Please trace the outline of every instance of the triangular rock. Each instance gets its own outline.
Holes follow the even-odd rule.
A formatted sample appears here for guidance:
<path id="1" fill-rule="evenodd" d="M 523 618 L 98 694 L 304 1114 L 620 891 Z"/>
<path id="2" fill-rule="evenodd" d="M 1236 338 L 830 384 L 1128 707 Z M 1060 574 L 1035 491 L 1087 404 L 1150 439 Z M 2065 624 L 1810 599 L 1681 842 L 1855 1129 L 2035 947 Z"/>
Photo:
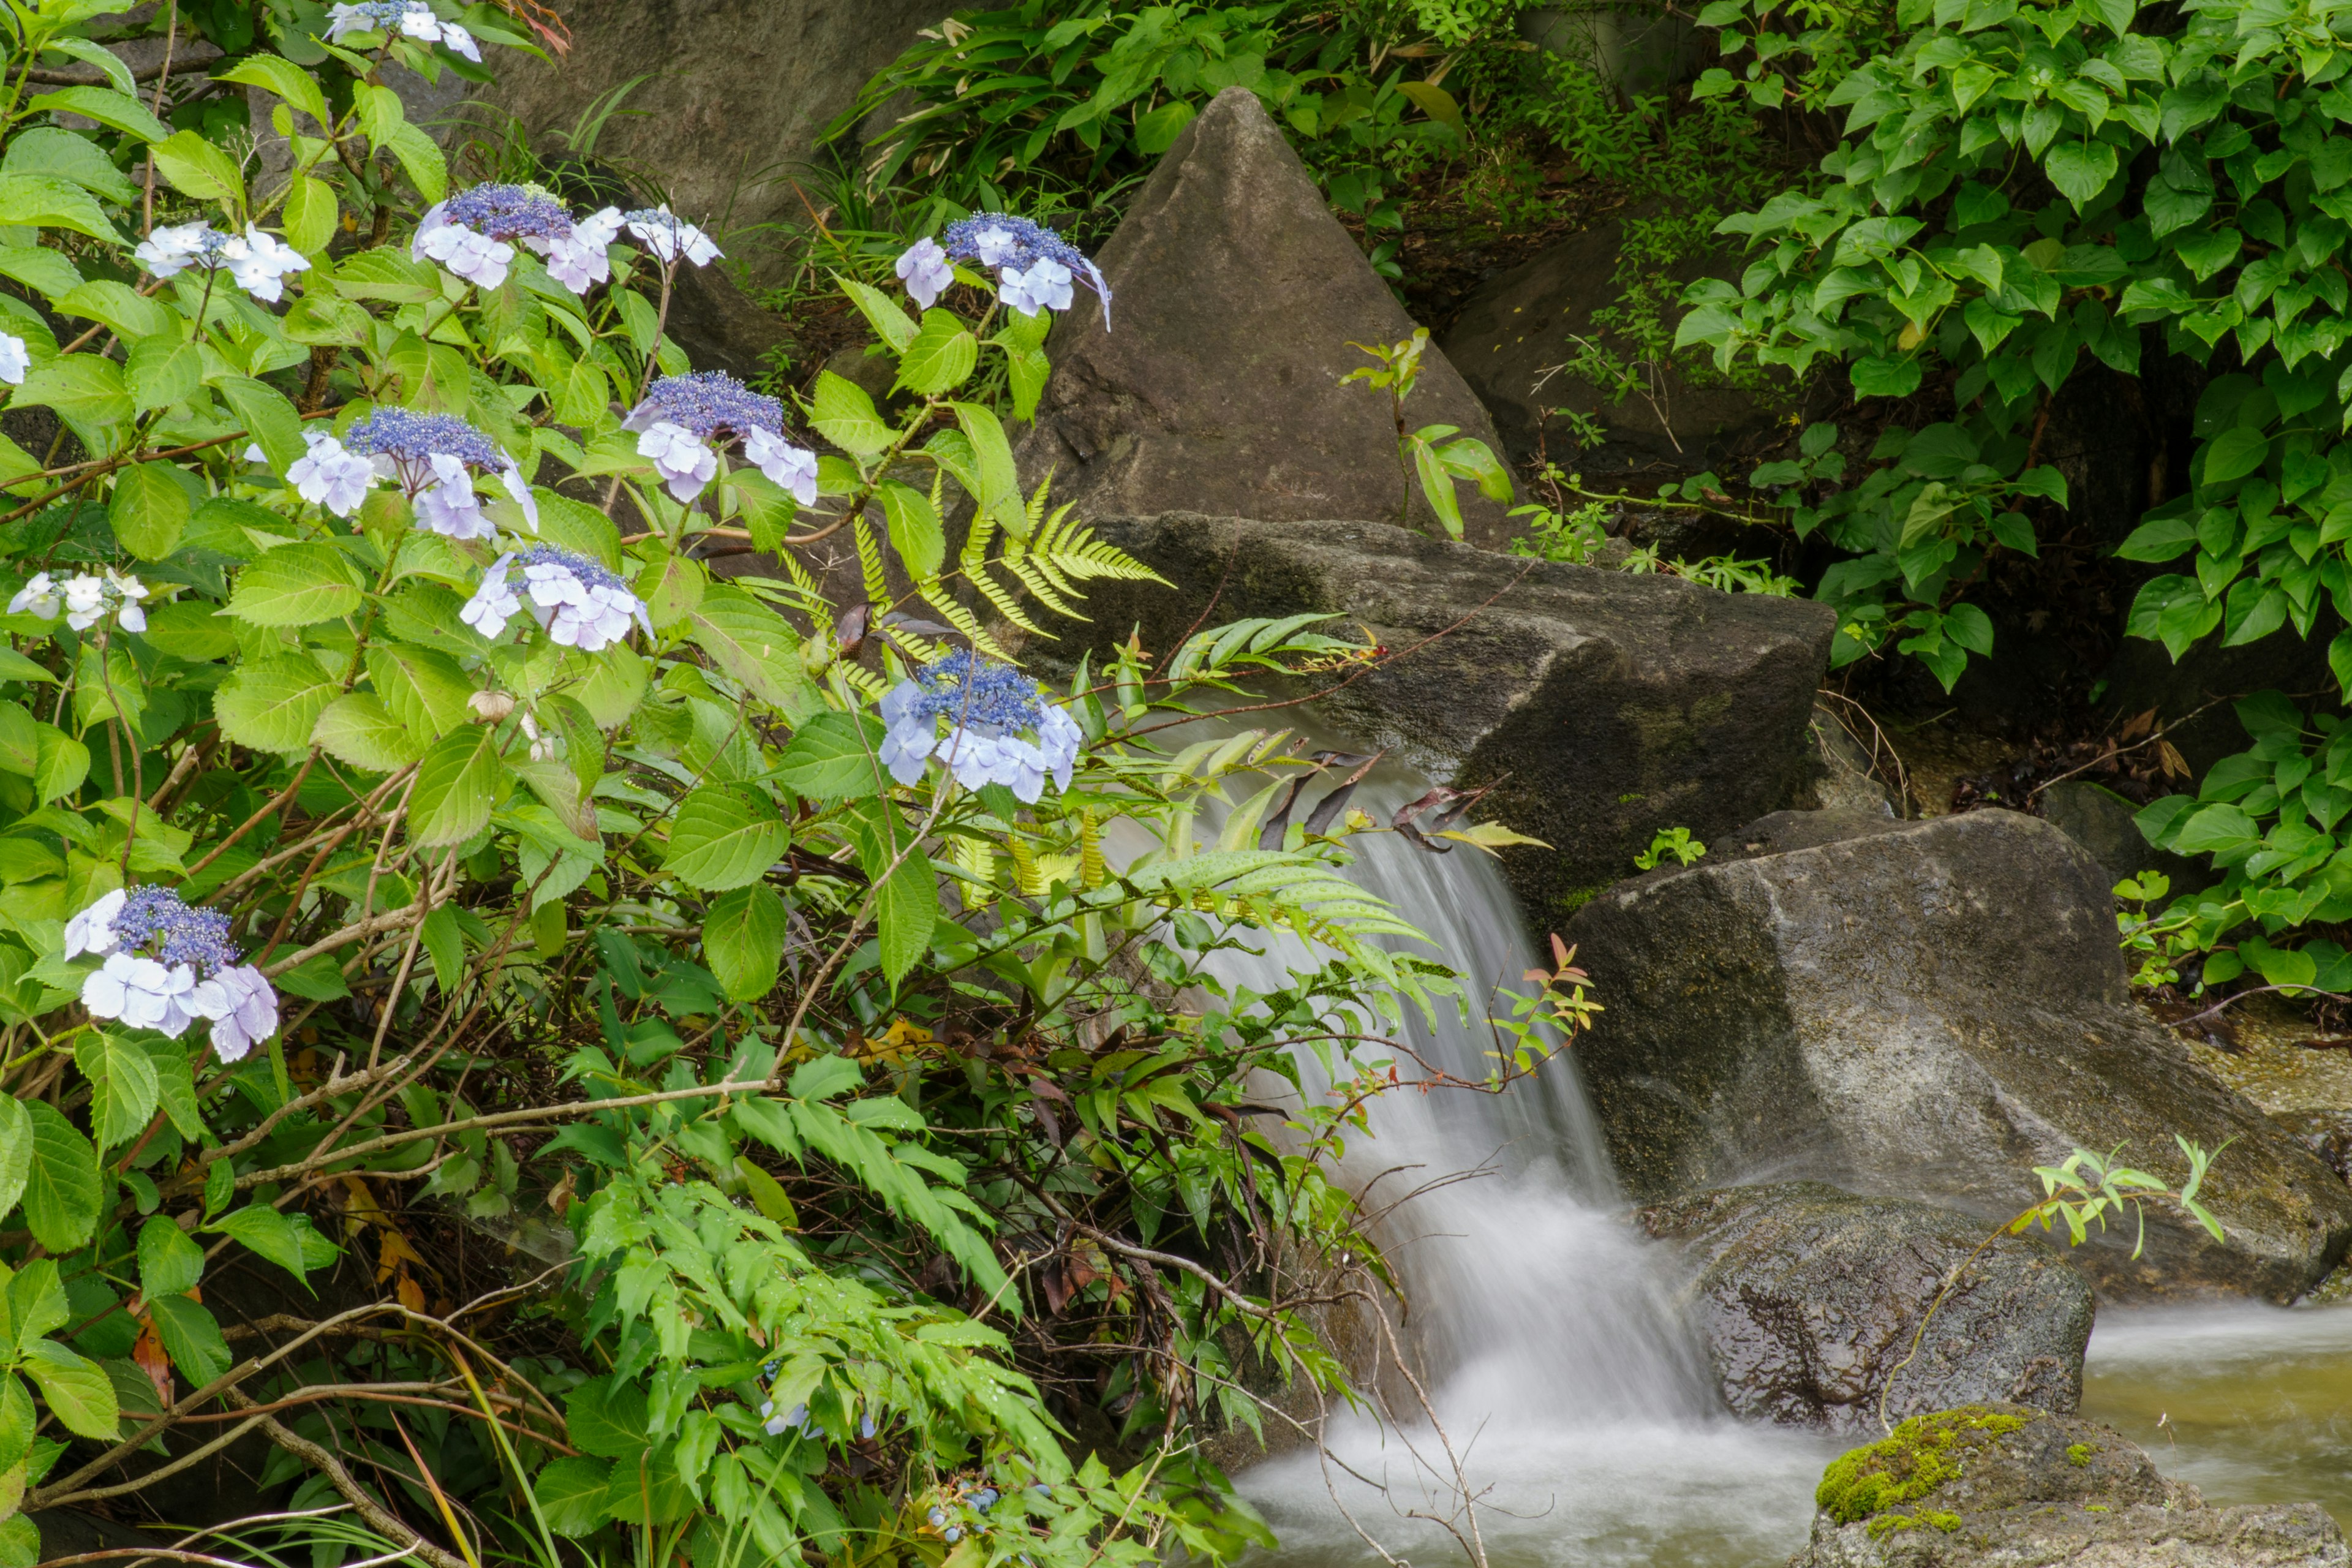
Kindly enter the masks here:
<path id="1" fill-rule="evenodd" d="M 1221 93 L 1168 152 L 1097 259 L 1116 294 L 1109 331 L 1087 299 L 1062 318 L 1048 344 L 1055 370 L 1021 459 L 1031 482 L 1055 469 L 1054 500 L 1077 501 L 1082 516 L 1190 511 L 1277 521 L 1339 519 L 1396 521 L 1410 492 L 1413 525 L 1443 532 L 1398 463 L 1396 431 L 1385 393 L 1339 378 L 1370 362 L 1351 342 L 1397 342 L 1415 326 L 1331 212 L 1315 183 L 1253 93 L 1238 87 Z M 1404 413 L 1410 427 L 1450 424 L 1501 450 L 1488 415 L 1433 344 Z M 1459 486 L 1470 542 L 1496 548 L 1507 535 L 1505 508 Z"/>

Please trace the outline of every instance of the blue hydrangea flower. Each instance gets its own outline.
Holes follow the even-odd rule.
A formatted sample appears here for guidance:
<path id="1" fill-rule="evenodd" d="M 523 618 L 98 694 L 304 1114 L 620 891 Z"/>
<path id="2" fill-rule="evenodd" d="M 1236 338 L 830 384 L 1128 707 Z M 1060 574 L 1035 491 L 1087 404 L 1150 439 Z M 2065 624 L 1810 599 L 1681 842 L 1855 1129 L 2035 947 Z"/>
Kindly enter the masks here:
<path id="1" fill-rule="evenodd" d="M 230 937 L 229 917 L 218 910 L 187 905 L 176 891 L 155 885 L 107 892 L 67 922 L 63 955 L 68 959 L 86 953 L 103 956 L 105 963 L 85 979 L 80 1000 L 94 1017 L 113 1018 L 176 1037 L 197 1019 L 212 1021 L 211 1040 L 216 1055 L 225 1061 L 236 1061 L 278 1027 L 276 993 L 257 969 L 244 963 Z"/>
<path id="2" fill-rule="evenodd" d="M 497 531 L 480 510 L 469 469 L 496 474 L 535 532 L 538 523 L 536 502 L 519 466 L 487 436 L 457 416 L 383 405 L 352 425 L 342 438 L 349 450 L 374 459 L 375 471 L 398 481 L 415 505 L 420 524 L 428 530 L 459 539 L 488 539 Z"/>
<path id="3" fill-rule="evenodd" d="M 338 41 L 352 32 L 399 33 L 425 43 L 442 43 L 470 62 L 480 63 L 478 45 L 469 31 L 457 23 L 441 20 L 423 0 L 344 0 L 330 11 L 329 41 Z"/>
<path id="4" fill-rule="evenodd" d="M 961 785 L 975 789 L 991 783 L 1005 784 L 1025 805 L 1039 800 L 1047 777 L 1066 791 L 1083 736 L 1075 721 L 1032 679 L 1012 668 L 960 649 L 901 681 L 878 705 L 887 733 L 877 756 L 900 784 L 912 784 L 921 777 L 928 759 L 937 754 Z M 950 726 L 944 738 L 939 731 L 941 719 Z"/>
<path id="5" fill-rule="evenodd" d="M 666 265 L 683 259 L 699 268 L 724 255 L 703 231 L 672 213 L 666 203 L 656 208 L 634 210 L 622 216 L 630 232 Z"/>
<path id="6" fill-rule="evenodd" d="M 501 636 L 509 621 L 527 606 L 556 644 L 593 653 L 625 637 L 633 620 L 652 635 L 646 606 L 621 579 L 596 562 L 551 544 L 501 555 L 488 569 L 475 594 L 460 610 L 458 618 L 490 640 Z M 512 573 L 519 565 L 521 582 L 519 594 Z"/>
<path id="7" fill-rule="evenodd" d="M 652 460 L 674 497 L 690 502 L 717 473 L 712 444 L 740 438 L 745 458 L 804 506 L 817 500 L 815 454 L 784 438 L 782 405 L 776 399 L 756 393 L 724 372 L 709 371 L 664 377 L 654 382 L 645 400 L 623 420 L 623 428 L 639 433 L 638 452 Z"/>
<path id="8" fill-rule="evenodd" d="M 923 239 L 900 256 L 896 269 L 919 308 L 929 309 L 952 280 L 951 261 L 968 261 L 998 272 L 1001 298 L 1007 307 L 1032 317 L 1044 309 L 1065 310 L 1072 304 L 1071 280 L 1082 278 L 1098 296 L 1108 331 L 1112 293 L 1095 263 L 1057 235 L 1030 220 L 1004 214 L 982 214 L 950 224 L 937 241 Z"/>
<path id="9" fill-rule="evenodd" d="M 488 290 L 503 285 L 517 242 L 546 258 L 550 274 L 577 295 L 610 277 L 606 248 L 617 236 L 623 215 L 614 206 L 575 222 L 565 204 L 536 185 L 486 182 L 429 207 L 412 242 L 412 258 L 437 260 L 454 274 Z"/>
<path id="10" fill-rule="evenodd" d="M 249 224 L 242 237 L 215 230 L 204 221 L 157 228 L 134 249 L 133 255 L 156 279 L 167 279 L 190 267 L 228 272 L 235 282 L 257 300 L 274 303 L 282 298 L 284 276 L 310 268 L 310 261 L 277 237 Z"/>

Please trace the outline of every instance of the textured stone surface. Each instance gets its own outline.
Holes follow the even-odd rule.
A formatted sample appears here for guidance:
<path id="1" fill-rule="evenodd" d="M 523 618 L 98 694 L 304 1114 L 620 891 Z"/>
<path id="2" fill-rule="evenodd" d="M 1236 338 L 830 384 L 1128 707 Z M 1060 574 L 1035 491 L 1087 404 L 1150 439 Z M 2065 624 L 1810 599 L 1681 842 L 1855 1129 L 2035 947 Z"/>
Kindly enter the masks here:
<path id="1" fill-rule="evenodd" d="M 2352 1110 L 2326 1109 L 2272 1112 L 2272 1119 L 2301 1142 L 2339 1176 L 2352 1182 Z"/>
<path id="2" fill-rule="evenodd" d="M 2193 1487 L 2165 1480 L 2145 1453 L 2106 1426 L 2020 1405 L 1988 1403 L 1903 1424 L 1890 1439 L 1832 1462 L 1824 1479 L 1811 1541 L 1789 1568 L 2340 1568 L 2352 1559 L 2341 1530 L 2317 1504 L 2209 1507 Z M 1887 1507 L 1857 1508 L 1856 1465 L 1893 1481 L 1921 1480 Z"/>
<path id="3" fill-rule="evenodd" d="M 2150 847 L 2136 823 L 2136 805 L 2113 791 L 2089 781 L 2068 781 L 2052 784 L 2043 790 L 2039 800 L 2043 816 L 2084 847 L 2097 862 L 2112 883 L 2154 869 L 2170 878 L 2174 893 L 2195 890 L 2214 879 L 2210 867 Z"/>
<path id="4" fill-rule="evenodd" d="M 1620 398 L 1565 370 L 1583 338 L 1623 354 L 1627 346 L 1594 323 L 1594 311 L 1616 304 L 1622 291 L 1613 276 L 1623 238 L 1622 224 L 1611 223 L 1572 237 L 1488 281 L 1467 301 L 1443 342 L 1447 355 L 1490 412 L 1514 459 L 1534 455 L 1546 409 L 1570 410 L 1594 419 L 1608 437 L 1603 447 L 1582 457 L 1586 473 L 1606 475 L 1612 468 L 1654 459 L 1676 459 L 1693 467 L 1717 463 L 1774 423 L 1769 402 L 1726 386 L 1696 387 L 1675 365 L 1662 366 L 1637 389 Z M 1565 464 L 1570 427 L 1555 416 L 1546 435 L 1550 453 Z M 1698 276 L 1699 267 L 1680 268 L 1681 281 Z"/>
<path id="5" fill-rule="evenodd" d="M 1836 1431 L 1878 1433 L 1881 1404 L 1891 1419 L 1987 1400 L 2012 1401 L 2070 1415 L 2080 1404 L 2084 1352 L 2093 1325 L 2094 1301 L 2089 1284 L 2063 1258 L 2032 1240 L 2006 1237 L 1981 1251 L 1988 1226 L 1974 1216 L 1907 1200 L 1860 1197 L 1820 1183 L 1801 1182 L 1721 1190 L 1646 1207 L 1636 1219 L 1650 1236 L 1679 1244 L 1696 1316 L 1727 1405 L 1743 1417 Z"/>
<path id="6" fill-rule="evenodd" d="M 1627 873 L 1659 828 L 1685 825 L 1704 840 L 1795 798 L 1809 782 L 1811 698 L 1824 668 L 1833 616 L 1819 604 L 1719 593 L 1673 579 L 1506 558 L 1378 523 L 1260 521 L 1171 514 L 1097 520 L 1097 532 L 1156 567 L 1177 589 L 1149 583 L 1091 584 L 1087 607 L 1098 639 L 1118 642 L 1139 626 L 1146 647 L 1165 652 L 1207 613 L 1217 621 L 1323 610 L 1396 651 L 1446 634 L 1339 689 L 1324 704 L 1335 721 L 1433 775 L 1465 787 L 1499 782 L 1480 813 L 1557 847 L 1507 851 L 1503 864 L 1538 929 L 1554 929 L 1580 900 Z"/>
<path id="7" fill-rule="evenodd" d="M 478 92 L 485 104 L 513 114 L 543 153 L 562 152 L 550 132 L 569 132 L 601 97 L 642 76 L 596 140 L 596 155 L 624 165 L 659 173 L 674 209 L 717 233 L 740 233 L 760 224 L 806 215 L 791 178 L 809 188 L 807 173 L 793 166 L 817 155 L 817 139 L 830 121 L 850 107 L 863 84 L 950 9 L 940 0 L 572 0 L 559 7 L 573 37 L 573 48 L 550 65 L 511 53 L 499 61 L 497 82 Z"/>
<path id="8" fill-rule="evenodd" d="M 1108 331 L 1088 296 L 1058 321 L 1047 347 L 1055 368 L 1034 430 L 1017 453 L 1029 484 L 1054 469 L 1055 500 L 1075 500 L 1085 516 L 1185 510 L 1281 521 L 1339 518 L 1397 521 L 1409 493 L 1416 527 L 1440 528 L 1398 466 L 1396 431 L 1385 393 L 1339 378 L 1370 363 L 1351 342 L 1393 343 L 1410 336 L 1414 325 L 1330 211 L 1313 180 L 1253 93 L 1235 88 L 1221 94 L 1181 133 L 1097 258 L 1117 295 Z M 1405 411 L 1411 427 L 1446 423 L 1496 445 L 1492 423 L 1469 389 L 1433 346 Z M 1509 533 L 1504 508 L 1460 486 L 1469 540 L 1494 548 Z"/>
<path id="9" fill-rule="evenodd" d="M 2186 1046 L 2130 1005 L 2104 874 L 2085 852 L 2046 822 L 1992 809 L 1914 824 L 1829 813 L 1780 815 L 1732 836 L 1697 866 L 1659 871 L 1606 891 L 1581 909 L 1566 931 L 1602 998 L 1639 998 L 1606 1010 L 1575 1049 L 1627 1189 L 1646 1200 L 1745 1183 L 1811 1176 L 1858 1192 L 1916 1197 L 2003 1220 L 2042 1195 L 2032 1167 L 2059 1164 L 2074 1148 L 2123 1149 L 2126 1160 L 2175 1180 L 2186 1173 L 2175 1132 L 2222 1152 L 2204 1193 L 2229 1232 L 2222 1244 L 2161 1205 L 2150 1207 L 2145 1254 L 2132 1260 L 2127 1226 L 2074 1254 L 2103 1290 L 2126 1296 L 2238 1291 L 2289 1301 L 2324 1278 L 2352 1241 L 2352 1191 L 2307 1150 L 2195 1061 Z"/>

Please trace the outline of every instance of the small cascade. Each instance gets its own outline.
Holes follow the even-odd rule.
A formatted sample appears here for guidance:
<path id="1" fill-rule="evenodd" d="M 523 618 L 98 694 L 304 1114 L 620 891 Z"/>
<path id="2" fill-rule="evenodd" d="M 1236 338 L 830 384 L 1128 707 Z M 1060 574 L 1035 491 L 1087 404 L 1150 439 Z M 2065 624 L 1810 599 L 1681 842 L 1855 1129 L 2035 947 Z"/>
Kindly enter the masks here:
<path id="1" fill-rule="evenodd" d="M 1803 1542 L 1812 1484 L 1836 1443 L 1741 1426 L 1721 1413 L 1702 1347 L 1685 1319 L 1662 1258 L 1627 1224 L 1602 1136 L 1572 1063 L 1572 1049 L 1499 1096 L 1455 1089 L 1384 1096 L 1370 1107 L 1372 1138 L 1351 1144 L 1342 1171 L 1381 1205 L 1425 1187 L 1386 1216 L 1378 1240 L 1404 1284 L 1433 1405 L 1483 1500 L 1480 1521 L 1492 1563 L 1628 1564 L 1721 1568 L 1781 1560 Z M 1472 1022 L 1442 1009 L 1434 1025 L 1408 1005 L 1404 1030 L 1429 1065 L 1474 1082 L 1486 1076 L 1496 1042 L 1482 1021 L 1496 985 L 1516 989 L 1537 958 L 1512 894 L 1491 858 L 1465 845 L 1437 856 L 1386 833 L 1357 838 L 1351 879 L 1394 907 L 1466 978 Z M 1283 1536 L 1282 1563 L 1362 1563 L 1367 1553 L 1332 1494 L 1391 1551 L 1433 1564 L 1457 1549 L 1432 1525 L 1402 1517 L 1412 1510 L 1447 1515 L 1458 1507 L 1431 1433 L 1341 1418 L 1328 1439 L 1346 1466 L 1389 1487 L 1386 1497 L 1303 1452 L 1259 1464 L 1238 1482 Z M 1307 952 L 1294 939 L 1278 939 L 1261 958 L 1220 953 L 1212 963 L 1225 981 L 1267 988 Z M 1429 784 L 1406 767 L 1381 764 L 1352 798 L 1381 821 Z M 1603 1005 L 1639 1005 L 1601 994 Z"/>

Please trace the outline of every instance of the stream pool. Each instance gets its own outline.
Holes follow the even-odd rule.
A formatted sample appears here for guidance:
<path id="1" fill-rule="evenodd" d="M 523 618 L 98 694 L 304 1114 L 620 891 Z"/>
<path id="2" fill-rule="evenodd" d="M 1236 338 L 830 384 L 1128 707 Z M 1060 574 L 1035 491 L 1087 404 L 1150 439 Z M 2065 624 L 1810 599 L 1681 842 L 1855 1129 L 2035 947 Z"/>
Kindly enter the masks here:
<path id="1" fill-rule="evenodd" d="M 1566 1409 L 1546 1415 L 1495 1387 L 1456 1386 L 1440 1397 L 1457 1436 L 1470 1433 L 1467 1468 L 1500 1512 L 1483 1516 L 1486 1543 L 1493 1568 L 1779 1568 L 1805 1540 L 1820 1469 L 1843 1443 L 1724 1421 L 1603 1422 L 1580 1426 Z M 2212 1503 L 2315 1500 L 2352 1525 L 2352 1304 L 2291 1310 L 2250 1307 L 2102 1312 L 2089 1352 L 2084 1413 L 2140 1443 L 2167 1472 L 2197 1485 Z M 1366 1426 L 1341 1430 L 1335 1448 L 1347 1466 L 1388 1486 L 1386 1496 L 1305 1454 L 1278 1458 L 1244 1472 L 1238 1484 L 1283 1537 L 1283 1549 L 1260 1560 L 1265 1568 L 1373 1568 L 1380 1560 L 1352 1531 L 1332 1498 L 1333 1489 L 1389 1550 L 1423 1568 L 1465 1560 L 1435 1526 L 1408 1515 L 1444 1504 L 1412 1451 Z M 1470 1406 L 1506 1410 L 1480 1426 L 1465 1417 Z"/>

